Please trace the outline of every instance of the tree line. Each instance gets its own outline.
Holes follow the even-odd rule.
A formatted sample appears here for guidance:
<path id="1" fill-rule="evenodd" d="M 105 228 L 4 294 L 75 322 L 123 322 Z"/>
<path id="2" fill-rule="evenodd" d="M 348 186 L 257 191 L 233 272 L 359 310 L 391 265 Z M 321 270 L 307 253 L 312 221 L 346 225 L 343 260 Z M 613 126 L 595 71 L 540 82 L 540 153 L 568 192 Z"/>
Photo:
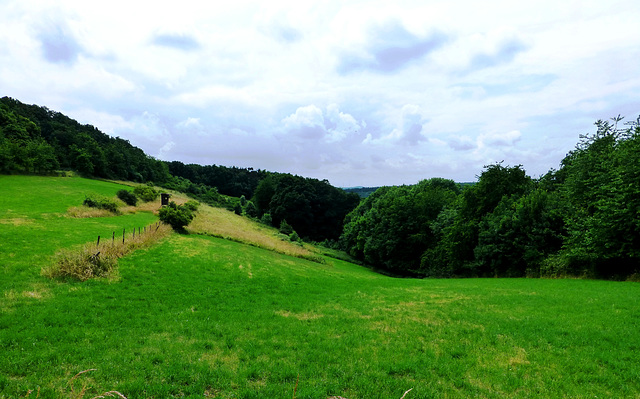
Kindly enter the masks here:
<path id="1" fill-rule="evenodd" d="M 414 186 L 382 187 L 364 200 L 347 216 L 340 242 L 343 248 L 353 256 L 377 268 L 394 274 L 433 277 L 476 276 L 583 276 L 621 279 L 640 274 L 640 119 L 619 127 L 622 118 L 618 117 L 608 121 L 596 121 L 596 133 L 581 136 L 580 142 L 562 161 L 559 170 L 554 169 L 537 179 L 530 178 L 521 165 L 505 166 L 501 163 L 486 166 L 479 176 L 476 184 L 461 186 L 452 181 L 438 178 L 425 180 Z"/>

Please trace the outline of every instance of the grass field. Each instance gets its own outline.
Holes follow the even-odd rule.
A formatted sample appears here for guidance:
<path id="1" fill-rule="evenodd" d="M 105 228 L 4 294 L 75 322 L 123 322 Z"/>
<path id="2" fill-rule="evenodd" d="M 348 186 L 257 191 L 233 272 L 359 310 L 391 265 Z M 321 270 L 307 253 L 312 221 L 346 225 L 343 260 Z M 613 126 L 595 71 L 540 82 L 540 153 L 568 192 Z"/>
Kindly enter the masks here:
<path id="1" fill-rule="evenodd" d="M 0 176 L 0 398 L 91 398 L 114 389 L 129 398 L 325 398 L 338 395 L 347 398 L 399 398 L 410 388 L 405 398 L 548 398 L 640 398 L 640 283 L 581 280 L 504 279 L 426 280 L 398 279 L 382 276 L 356 265 L 331 258 L 319 263 L 216 237 L 173 234 L 152 247 L 137 251 L 119 261 L 119 280 L 51 281 L 39 273 L 57 250 L 92 241 L 97 235 L 128 227 L 144 226 L 157 220 L 151 212 L 141 212 L 109 217 L 82 219 L 66 217 L 67 208 L 78 205 L 90 191 L 113 197 L 120 185 L 81 179 Z M 80 371 L 94 369 L 68 383 Z"/>

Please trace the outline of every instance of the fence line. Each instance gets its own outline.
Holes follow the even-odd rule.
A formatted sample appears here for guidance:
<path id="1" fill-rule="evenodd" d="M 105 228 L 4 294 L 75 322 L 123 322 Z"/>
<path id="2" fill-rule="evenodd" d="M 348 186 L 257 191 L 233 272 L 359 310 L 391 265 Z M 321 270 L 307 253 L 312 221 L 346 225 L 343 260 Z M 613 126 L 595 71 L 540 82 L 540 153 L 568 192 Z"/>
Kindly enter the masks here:
<path id="1" fill-rule="evenodd" d="M 144 234 L 155 232 L 159 229 L 161 222 L 158 222 L 151 225 L 142 227 L 137 227 L 138 231 L 138 237 L 140 237 Z M 123 228 L 122 239 L 122 243 L 124 246 L 126 239 L 126 228 Z M 136 226 L 132 230 L 131 240 L 136 239 Z M 115 230 L 112 233 L 112 245 L 115 245 Z M 102 236 L 98 235 L 97 240 L 96 247 L 99 247 L 100 243 L 101 237 Z M 157 226 L 153 231 L 152 226 Z"/>

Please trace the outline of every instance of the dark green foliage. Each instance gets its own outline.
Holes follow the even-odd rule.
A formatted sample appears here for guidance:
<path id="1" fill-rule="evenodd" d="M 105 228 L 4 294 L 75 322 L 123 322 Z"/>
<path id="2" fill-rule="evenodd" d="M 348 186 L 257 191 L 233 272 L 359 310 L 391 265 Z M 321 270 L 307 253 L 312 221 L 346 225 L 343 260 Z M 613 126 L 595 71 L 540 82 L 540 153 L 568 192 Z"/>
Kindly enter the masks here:
<path id="1" fill-rule="evenodd" d="M 293 228 L 288 224 L 286 220 L 282 220 L 280 224 L 279 231 L 281 233 L 288 236 L 294 232 Z"/>
<path id="2" fill-rule="evenodd" d="M 272 218 L 270 213 L 267 213 L 263 214 L 260 220 L 260 222 L 268 226 L 272 226 Z"/>
<path id="3" fill-rule="evenodd" d="M 254 218 L 258 216 L 258 212 L 256 207 L 253 203 L 252 201 L 248 201 L 245 208 L 245 214 L 248 216 L 252 218 Z"/>
<path id="4" fill-rule="evenodd" d="M 4 104 L 0 102 L 0 172 L 6 173 L 17 172 L 36 173 L 45 174 L 59 168 L 59 164 L 52 146 L 43 140 L 39 127 L 28 119 L 13 112 Z"/>
<path id="5" fill-rule="evenodd" d="M 183 231 L 186 226 L 192 221 L 195 216 L 193 211 L 191 210 L 192 206 L 184 204 L 182 205 L 178 205 L 174 202 L 170 201 L 169 205 L 160 209 L 159 212 L 159 219 L 163 222 L 170 225 L 175 231 Z"/>
<path id="6" fill-rule="evenodd" d="M 619 278 L 640 271 L 640 128 L 639 121 L 633 122 L 627 129 L 618 129 L 617 125 L 623 118 L 613 118 L 613 123 L 602 121 L 596 122 L 597 130 L 595 134 L 583 136 L 575 151 L 571 152 L 563 161 L 563 169 L 567 178 L 560 191 L 564 197 L 568 235 L 562 254 L 562 264 L 569 271 L 598 277 Z"/>
<path id="7" fill-rule="evenodd" d="M 348 252 L 357 259 L 362 260 L 375 267 L 399 274 L 422 274 L 420 258 L 425 251 L 436 245 L 436 238 L 429 224 L 436 219 L 444 207 L 454 201 L 460 190 L 453 181 L 437 178 L 425 180 L 414 186 L 388 187 L 381 188 L 367 198 L 352 212 L 346 217 L 344 233 L 341 239 Z"/>
<path id="8" fill-rule="evenodd" d="M 190 200 L 183 204 L 184 207 L 192 212 L 196 212 L 198 209 L 200 204 L 196 201 L 192 200 Z"/>
<path id="9" fill-rule="evenodd" d="M 126 204 L 132 206 L 136 206 L 137 204 L 138 199 L 136 195 L 132 192 L 122 189 L 124 190 L 119 190 L 117 193 L 117 197 L 121 200 Z"/>
<path id="10" fill-rule="evenodd" d="M 527 276 L 538 276 L 544 259 L 550 255 L 560 250 L 562 243 L 563 221 L 558 201 L 557 196 L 538 189 L 522 197 L 504 197 L 493 212 L 485 216 L 480 223 L 478 244 L 474 250 L 477 261 L 488 268 L 493 273 L 500 276 L 514 277 Z"/>
<path id="11" fill-rule="evenodd" d="M 233 208 L 234 213 L 241 216 L 243 212 L 242 209 L 242 207 L 240 203 L 236 203 Z"/>
<path id="12" fill-rule="evenodd" d="M 461 195 L 446 209 L 446 213 L 436 219 L 432 225 L 437 244 L 424 253 L 422 259 L 422 270 L 426 275 L 435 276 L 489 276 L 499 274 L 493 267 L 491 263 L 478 258 L 475 250 L 479 242 L 479 234 L 483 226 L 482 221 L 506 198 L 518 198 L 532 189 L 534 183 L 526 174 L 520 165 L 512 167 L 505 167 L 499 163 L 486 166 L 475 185 L 466 185 Z"/>
<path id="13" fill-rule="evenodd" d="M 118 206 L 116 202 L 108 198 L 102 196 L 96 195 L 88 195 L 83 202 L 83 205 L 94 208 L 107 210 L 114 213 L 118 213 Z"/>
<path id="14" fill-rule="evenodd" d="M 118 138 L 112 138 L 90 125 L 81 125 L 76 121 L 60 113 L 35 105 L 27 105 L 8 97 L 2 97 L 0 101 L 0 171 L 5 173 L 12 172 L 47 173 L 59 168 L 76 170 L 82 174 L 99 177 L 143 182 L 152 181 L 161 184 L 169 180 L 169 171 L 165 163 L 148 156 L 140 149 L 131 145 L 128 141 Z"/>
<path id="15" fill-rule="evenodd" d="M 350 194 L 332 186 L 327 181 L 323 181 L 285 174 L 271 174 L 261 181 L 256 190 L 252 200 L 258 209 L 258 215 L 271 213 L 273 225 L 278 226 L 284 218 L 302 238 L 312 240 L 321 241 L 325 239 L 337 239 L 342 232 L 344 218 L 358 203 L 360 198 L 355 194 Z"/>
<path id="16" fill-rule="evenodd" d="M 301 240 L 301 239 L 298 234 L 294 231 L 293 232 L 289 234 L 289 237 L 290 241 L 295 242 L 300 242 Z"/>
<path id="17" fill-rule="evenodd" d="M 166 163 L 169 173 L 174 176 L 186 179 L 195 185 L 200 185 L 210 187 L 216 187 L 220 193 L 229 196 L 250 198 L 254 195 L 254 191 L 260 182 L 267 174 L 265 171 L 232 167 L 228 167 L 212 165 L 205 166 L 194 164 L 186 164 L 176 161 Z"/>
<path id="18" fill-rule="evenodd" d="M 146 185 L 135 186 L 133 193 L 144 202 L 150 202 L 155 200 L 159 197 L 159 192 L 152 187 L 154 186 Z"/>

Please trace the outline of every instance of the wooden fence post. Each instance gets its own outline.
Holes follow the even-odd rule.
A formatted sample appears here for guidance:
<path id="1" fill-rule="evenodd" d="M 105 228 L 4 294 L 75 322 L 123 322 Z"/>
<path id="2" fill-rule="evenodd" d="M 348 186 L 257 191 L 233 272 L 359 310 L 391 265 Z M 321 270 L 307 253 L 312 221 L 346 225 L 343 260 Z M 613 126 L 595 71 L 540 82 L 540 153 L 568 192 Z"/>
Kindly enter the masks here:
<path id="1" fill-rule="evenodd" d="M 100 236 L 98 236 L 97 242 L 96 246 L 99 246 L 100 240 Z"/>

